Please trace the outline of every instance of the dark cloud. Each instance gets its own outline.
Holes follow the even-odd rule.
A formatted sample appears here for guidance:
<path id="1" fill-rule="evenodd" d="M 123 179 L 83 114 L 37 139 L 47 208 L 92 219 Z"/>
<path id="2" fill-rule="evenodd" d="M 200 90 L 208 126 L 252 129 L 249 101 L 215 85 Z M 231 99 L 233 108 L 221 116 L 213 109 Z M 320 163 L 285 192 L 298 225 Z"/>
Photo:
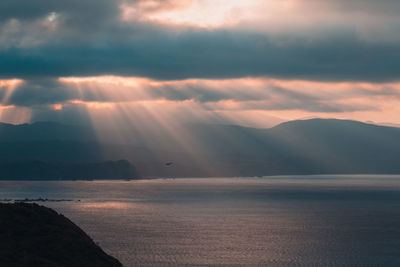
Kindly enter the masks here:
<path id="1" fill-rule="evenodd" d="M 382 42 L 378 40 L 371 42 L 360 37 L 355 29 L 351 27 L 322 28 L 315 32 L 290 32 L 283 36 L 271 36 L 267 33 L 254 33 L 232 29 L 209 30 L 190 28 L 174 28 L 137 21 L 130 23 L 122 21 L 119 6 L 128 1 L 92 0 L 75 0 L 63 1 L 41 0 L 34 1 L 4 0 L 0 2 L 0 23 L 3 28 L 3 48 L 0 40 L 0 78 L 16 78 L 82 76 L 90 76 L 109 74 L 125 76 L 143 76 L 159 79 L 212 78 L 227 78 L 253 76 L 265 76 L 289 79 L 381 81 L 398 80 L 400 76 L 400 41 Z M 330 7 L 359 6 L 366 10 L 395 10 L 399 7 L 398 1 L 385 1 L 377 3 L 368 0 L 365 5 L 358 1 L 328 1 Z M 47 18 L 53 11 L 60 17 L 56 30 L 47 32 L 43 25 L 28 26 L 38 20 Z M 12 19 L 22 22 L 16 26 L 9 25 Z M 164 2 L 160 1 L 155 8 L 159 9 L 163 7 Z M 14 27 L 11 36 L 6 27 Z M 166 1 L 165 5 L 172 5 L 174 1 Z M 395 29 L 389 34 L 397 33 Z"/>
<path id="2" fill-rule="evenodd" d="M 1 77 L 62 76 L 88 76 L 109 74 L 127 76 L 142 76 L 160 79 L 211 78 L 226 78 L 252 76 L 270 76 L 270 77 L 324 80 L 353 80 L 376 81 L 398 80 L 400 76 L 400 48 L 398 44 L 384 44 L 363 42 L 350 32 L 332 35 L 310 43 L 300 38 L 284 45 L 277 43 L 264 35 L 245 33 L 236 33 L 224 31 L 187 31 L 178 35 L 164 31 L 151 29 L 153 33 L 129 31 L 114 33 L 90 40 L 66 40 L 62 43 L 58 42 L 51 42 L 28 48 L 15 47 L 0 51 L 0 73 Z"/>
<path id="3" fill-rule="evenodd" d="M 241 101 L 256 100 L 260 99 L 260 92 L 245 92 L 249 88 L 243 88 L 243 92 L 237 90 L 233 91 L 228 86 L 223 90 L 202 84 L 196 85 L 189 85 L 191 84 L 181 87 L 174 86 L 169 85 L 161 87 L 152 87 L 146 88 L 147 93 L 154 99 L 164 99 L 173 101 L 177 101 L 194 100 L 199 103 L 216 102 L 227 100 L 234 100 Z"/>
<path id="4" fill-rule="evenodd" d="M 8 100 L 6 104 L 19 106 L 23 106 L 48 105 L 58 103 L 62 103 L 74 99 L 78 99 L 79 97 L 77 90 L 72 88 L 68 88 L 63 84 L 54 79 L 47 79 L 37 78 L 39 79 L 26 80 L 20 85 L 14 89 Z M 5 91 L 4 88 L 0 93 Z"/>
<path id="5" fill-rule="evenodd" d="M 338 9 L 342 12 L 352 12 L 372 14 L 398 15 L 400 11 L 400 2 L 396 0 L 383 0 L 379 1 L 373 0 L 329 0 L 325 1 L 317 0 L 303 0 L 302 3 L 308 4 L 315 7 L 323 7 L 331 9 Z"/>
<path id="6" fill-rule="evenodd" d="M 69 104 L 63 106 L 62 110 L 55 110 L 50 106 L 38 106 L 32 107 L 31 117 L 30 120 L 33 121 L 55 121 L 70 124 L 80 124 L 91 125 L 91 118 L 87 108 L 82 104 Z"/>
<path id="7" fill-rule="evenodd" d="M 16 0 L 2 0 L 0 3 L 0 22 L 15 19 L 25 21 L 41 19 L 48 16 L 52 13 L 56 13 L 64 18 L 69 22 L 84 28 L 89 24 L 96 23 L 101 23 L 102 21 L 106 21 L 111 18 L 116 18 L 119 13 L 119 4 L 123 1 L 117 0 L 62 0 L 58 1 L 46 0 L 36 0 L 32 1 Z"/>

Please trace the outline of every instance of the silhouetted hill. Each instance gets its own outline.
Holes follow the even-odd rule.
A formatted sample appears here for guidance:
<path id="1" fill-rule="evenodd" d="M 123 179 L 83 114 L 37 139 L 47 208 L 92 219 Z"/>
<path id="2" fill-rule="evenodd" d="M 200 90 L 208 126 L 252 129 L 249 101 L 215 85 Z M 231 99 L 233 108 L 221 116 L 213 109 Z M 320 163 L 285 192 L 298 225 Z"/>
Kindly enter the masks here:
<path id="1" fill-rule="evenodd" d="M 20 179 L 29 180 L 37 180 L 60 179 L 66 180 L 69 179 L 130 179 L 139 178 L 135 168 L 132 164 L 125 160 L 98 162 L 80 163 L 60 162 L 53 162 L 41 161 L 35 160 L 37 161 L 22 161 L 0 162 L 0 179 L 5 179 L 16 180 Z"/>
<path id="2" fill-rule="evenodd" d="M 0 139 L 0 160 L 29 160 L 60 161 L 100 161 L 105 160 L 100 144 L 96 142 L 73 141 L 67 140 L 53 140 L 45 141 L 47 140 L 31 141 L 19 141 L 5 142 Z"/>
<path id="3" fill-rule="evenodd" d="M 371 134 L 376 135 L 387 134 L 389 133 L 397 135 L 400 133 L 400 128 L 384 126 L 380 126 L 375 124 L 370 124 L 357 121 L 348 120 L 330 119 L 310 119 L 308 120 L 302 120 L 290 121 L 282 123 L 270 129 L 272 131 L 283 133 L 288 133 L 292 132 L 298 134 L 311 136 L 322 135 L 328 135 L 331 137 L 337 134 L 366 135 L 370 136 Z"/>
<path id="4" fill-rule="evenodd" d="M 106 254 L 100 247 L 95 244 L 91 238 L 70 220 L 51 209 L 35 204 L 20 203 L 12 204 L 4 204 L 0 203 L 0 266 L 14 267 L 29 266 L 54 267 L 85 266 L 112 267 L 123 266 L 118 260 Z"/>
<path id="5" fill-rule="evenodd" d="M 287 122 L 279 125 L 273 128 L 268 131 L 268 138 L 276 141 L 286 153 L 300 159 L 309 169 L 324 173 L 400 173 L 400 129 L 363 123 L 355 121 L 328 119 L 314 119 L 310 120 Z"/>

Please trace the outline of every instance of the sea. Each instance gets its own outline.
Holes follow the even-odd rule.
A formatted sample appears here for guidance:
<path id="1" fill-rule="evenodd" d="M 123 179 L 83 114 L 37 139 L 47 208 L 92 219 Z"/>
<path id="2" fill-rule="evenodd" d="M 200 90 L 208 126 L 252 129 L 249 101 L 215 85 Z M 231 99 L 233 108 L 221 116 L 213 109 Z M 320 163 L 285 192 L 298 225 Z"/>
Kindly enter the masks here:
<path id="1" fill-rule="evenodd" d="M 313 176 L 286 176 L 239 178 L 192 178 L 109 181 L 0 181 L 0 198 L 3 202 L 27 199 L 52 208 L 69 218 L 86 232 L 106 252 L 116 257 L 126 266 L 400 266 L 400 176 L 366 175 L 349 176 L 341 175 L 333 176 L 317 175 Z"/>

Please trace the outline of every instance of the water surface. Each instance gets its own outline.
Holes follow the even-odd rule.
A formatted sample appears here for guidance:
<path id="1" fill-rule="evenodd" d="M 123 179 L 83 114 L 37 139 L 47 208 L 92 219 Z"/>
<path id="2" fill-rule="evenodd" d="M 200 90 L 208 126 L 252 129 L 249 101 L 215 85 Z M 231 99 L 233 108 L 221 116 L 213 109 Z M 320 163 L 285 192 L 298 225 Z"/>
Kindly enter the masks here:
<path id="1" fill-rule="evenodd" d="M 73 199 L 69 202 L 45 202 L 41 204 L 51 207 L 64 214 L 86 231 L 105 251 L 118 258 L 126 266 L 222 265 L 307 266 L 400 266 L 400 176 L 319 176 L 285 177 L 264 178 L 166 179 L 131 181 L 66 181 L 26 182 L 0 181 L 0 198 L 28 198 Z"/>

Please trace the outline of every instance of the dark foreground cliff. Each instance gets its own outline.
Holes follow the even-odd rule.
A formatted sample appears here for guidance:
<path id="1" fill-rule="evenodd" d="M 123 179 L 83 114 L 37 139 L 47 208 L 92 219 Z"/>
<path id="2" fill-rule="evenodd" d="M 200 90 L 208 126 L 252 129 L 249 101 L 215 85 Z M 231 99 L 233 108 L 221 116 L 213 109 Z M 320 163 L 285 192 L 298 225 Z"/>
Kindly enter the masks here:
<path id="1" fill-rule="evenodd" d="M 21 266 L 41 266 L 45 267 L 50 266 L 96 266 L 101 267 L 122 266 L 118 260 L 108 255 L 98 246 L 93 241 L 90 237 L 77 226 L 67 218 L 51 209 L 35 204 L 20 203 L 12 204 L 8 204 L 0 203 L 0 266 L 8 266 L 12 267 Z"/>

